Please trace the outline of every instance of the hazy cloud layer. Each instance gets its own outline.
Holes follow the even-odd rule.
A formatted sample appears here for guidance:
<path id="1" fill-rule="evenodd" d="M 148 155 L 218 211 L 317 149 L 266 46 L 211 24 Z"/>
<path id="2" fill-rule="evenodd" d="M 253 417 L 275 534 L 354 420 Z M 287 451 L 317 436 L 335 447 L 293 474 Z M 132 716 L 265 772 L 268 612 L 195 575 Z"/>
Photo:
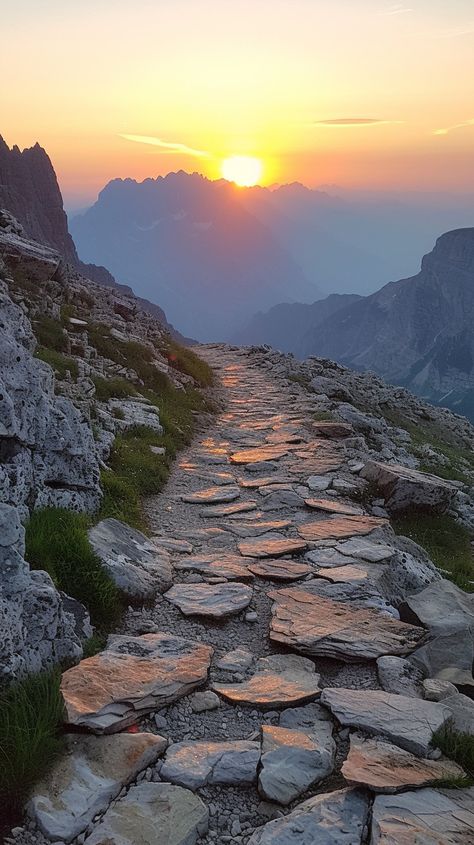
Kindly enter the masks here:
<path id="1" fill-rule="evenodd" d="M 159 138 L 152 136 L 125 134 L 120 133 L 120 137 L 126 140 L 158 147 L 164 152 L 172 152 L 197 157 L 208 157 L 209 153 L 205 151 L 194 149 L 184 144 L 176 142 L 169 142 Z"/>
<path id="2" fill-rule="evenodd" d="M 372 118 L 339 118 L 335 119 L 316 121 L 314 125 L 317 126 L 341 127 L 360 126 L 366 126 L 386 124 L 395 124 L 402 123 L 402 121 L 387 120 Z"/>
<path id="3" fill-rule="evenodd" d="M 433 135 L 446 135 L 450 133 L 455 130 L 471 126 L 474 126 L 474 118 L 472 118 L 467 120 L 451 126 L 444 128 L 440 128 L 433 131 Z"/>

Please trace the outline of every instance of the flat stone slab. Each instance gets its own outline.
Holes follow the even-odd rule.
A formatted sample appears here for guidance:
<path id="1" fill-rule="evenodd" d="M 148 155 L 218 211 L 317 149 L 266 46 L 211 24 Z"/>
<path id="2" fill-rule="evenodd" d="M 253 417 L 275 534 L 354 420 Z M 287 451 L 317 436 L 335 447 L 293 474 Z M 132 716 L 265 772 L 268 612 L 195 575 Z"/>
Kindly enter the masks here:
<path id="1" fill-rule="evenodd" d="M 299 553 L 306 550 L 308 544 L 300 539 L 285 537 L 283 534 L 276 534 L 242 540 L 238 545 L 239 550 L 243 556 L 261 558 L 270 558 Z"/>
<path id="2" fill-rule="evenodd" d="M 408 625 L 370 608 L 354 607 L 347 603 L 335 601 L 296 587 L 289 587 L 273 591 L 268 595 L 273 601 L 270 638 L 309 655 L 329 657 L 349 662 L 374 659 L 384 654 L 408 654 L 425 637 L 425 631 L 421 628 Z"/>
<path id="3" fill-rule="evenodd" d="M 319 676 L 315 671 L 314 663 L 307 659 L 292 655 L 272 655 L 272 657 L 258 659 L 255 673 L 250 679 L 238 684 L 214 684 L 213 689 L 219 694 L 233 703 L 248 704 L 270 709 L 276 706 L 289 706 L 314 700 L 320 693 Z"/>
<path id="4" fill-rule="evenodd" d="M 254 489 L 275 484 L 293 484 L 295 480 L 291 477 L 282 475 L 274 474 L 275 475 L 260 476 L 248 479 L 242 478 L 238 478 L 238 484 L 243 488 Z"/>
<path id="5" fill-rule="evenodd" d="M 62 675 L 61 688 L 65 703 L 68 724 L 86 728 L 100 734 L 118 731 L 138 720 L 144 714 L 161 708 L 188 694 L 198 686 L 206 681 L 213 649 L 209 646 L 165 633 L 155 633 L 138 637 L 117 635 L 110 637 L 107 649 L 69 669 Z"/>
<path id="6" fill-rule="evenodd" d="M 325 688 L 321 697 L 321 703 L 329 709 L 342 725 L 355 727 L 383 737 L 404 749 L 420 756 L 429 756 L 433 733 L 441 727 L 449 717 L 449 710 L 441 704 L 375 690 L 359 690 L 340 688 Z"/>
<path id="7" fill-rule="evenodd" d="M 220 517 L 224 517 L 257 510 L 257 502 L 253 501 L 248 501 L 246 502 L 241 502 L 233 504 L 218 506 L 210 506 L 199 512 L 200 516 L 205 518 Z"/>
<path id="8" fill-rule="evenodd" d="M 218 742 L 201 741 L 181 742 L 170 746 L 160 773 L 160 778 L 188 788 L 194 791 L 206 785 L 248 785 L 256 781 L 258 764 L 260 757 L 260 742 L 239 740 Z"/>
<path id="9" fill-rule="evenodd" d="M 181 498 L 183 502 L 197 504 L 202 504 L 206 503 L 213 504 L 218 504 L 232 502 L 240 497 L 240 488 L 233 486 L 215 486 L 203 490 L 188 494 L 182 494 Z"/>
<path id="10" fill-rule="evenodd" d="M 357 565 L 358 561 L 357 559 L 346 556 L 334 548 L 318 548 L 310 551 L 305 554 L 305 559 L 319 568 L 337 568 L 348 565 Z"/>
<path id="11" fill-rule="evenodd" d="M 264 445 L 257 447 L 234 452 L 230 457 L 230 463 L 239 465 L 259 463 L 263 461 L 278 460 L 287 454 L 289 450 L 289 445 Z"/>
<path id="12" fill-rule="evenodd" d="M 61 840 L 68 843 L 84 831 L 98 813 L 104 812 L 123 787 L 135 779 L 139 772 L 154 764 L 167 747 L 168 741 L 162 737 L 150 733 L 124 734 L 102 737 L 66 735 L 66 753 L 61 756 L 42 781 L 35 784 L 27 806 L 28 815 L 37 823 L 41 831 L 52 840 Z"/>
<path id="13" fill-rule="evenodd" d="M 280 558 L 275 560 L 269 559 L 264 559 L 250 562 L 248 566 L 251 572 L 255 575 L 265 579 L 279 581 L 295 581 L 305 577 L 312 571 L 308 564 Z"/>
<path id="14" fill-rule="evenodd" d="M 350 738 L 350 749 L 348 757 L 342 767 L 342 774 L 347 782 L 352 785 L 364 786 L 377 793 L 394 793 L 410 788 L 427 786 L 437 781 L 450 778 L 462 778 L 466 773 L 454 762 L 446 759 L 436 760 L 419 758 L 389 742 L 376 738 L 369 738 L 353 733 Z"/>
<path id="15" fill-rule="evenodd" d="M 420 507 L 437 512 L 444 512 L 449 506 L 457 491 L 456 487 L 448 481 L 437 476 L 399 465 L 393 465 L 372 461 L 368 461 L 360 472 L 361 477 L 374 484 L 379 488 L 385 500 L 385 506 L 389 512 L 394 513 L 407 510 L 412 507 Z"/>
<path id="16" fill-rule="evenodd" d="M 217 618 L 221 618 L 238 613 L 249 605 L 253 594 L 251 587 L 243 584 L 232 582 L 226 582 L 219 584 L 175 584 L 164 596 L 170 603 L 178 607 L 185 616 L 196 615 Z"/>
<path id="17" fill-rule="evenodd" d="M 363 515 L 362 509 L 346 503 L 338 501 L 338 499 L 312 498 L 307 498 L 305 501 L 305 505 L 313 509 L 325 512 L 351 516 L 356 516 Z"/>
<path id="18" fill-rule="evenodd" d="M 355 558 L 360 558 L 368 562 L 376 563 L 388 560 L 395 554 L 396 550 L 392 547 L 388 545 L 374 542 L 363 538 L 354 537 L 344 542 L 336 544 L 335 550 L 345 556 Z"/>
<path id="19" fill-rule="evenodd" d="M 366 581 L 369 575 L 368 570 L 360 566 L 345 565 L 340 567 L 324 568 L 315 573 L 320 577 L 324 578 L 329 581 L 334 583 L 357 582 L 361 582 Z"/>
<path id="20" fill-rule="evenodd" d="M 104 567 L 120 591 L 131 599 L 144 601 L 152 598 L 159 592 L 163 592 L 171 586 L 173 579 L 173 571 L 168 552 L 161 550 L 142 533 L 113 518 L 103 519 L 89 531 L 89 539 L 93 549 L 100 559 Z"/>
<path id="21" fill-rule="evenodd" d="M 254 658 L 251 652 L 244 648 L 237 648 L 224 654 L 216 663 L 216 667 L 224 671 L 237 672 L 244 672 L 252 665 Z"/>
<path id="22" fill-rule="evenodd" d="M 342 461 L 340 457 L 336 456 L 322 455 L 319 457 L 309 457 L 302 453 L 296 453 L 296 456 L 300 461 L 292 460 L 291 464 L 286 467 L 287 471 L 293 474 L 300 475 L 304 474 L 308 476 L 321 476 L 327 473 L 337 471 L 342 465 Z"/>
<path id="23" fill-rule="evenodd" d="M 301 803 L 290 814 L 269 822 L 254 832 L 247 845 L 360 845 L 368 816 L 369 808 L 368 792 L 350 788 L 317 795 Z M 401 845 L 401 840 L 397 841 Z"/>
<path id="24" fill-rule="evenodd" d="M 391 796 L 377 796 L 374 802 L 373 808 L 371 845 L 410 845 L 414 843 L 425 845 L 470 845 L 473 841 L 474 819 L 474 788 L 464 789 L 437 789 L 427 788 Z"/>
<path id="25" fill-rule="evenodd" d="M 325 518 L 312 522 L 304 523 L 298 527 L 298 532 L 305 540 L 312 541 L 350 537 L 357 535 L 365 535 L 384 525 L 388 524 L 387 520 L 376 517 L 368 516 L 333 516 L 335 517 Z"/>
<path id="26" fill-rule="evenodd" d="M 335 744 L 332 738 L 332 723 L 324 709 L 316 704 L 309 704 L 304 707 L 282 712 L 279 727 L 269 725 L 262 727 L 262 749 L 261 766 L 259 774 L 259 791 L 264 798 L 286 806 L 310 787 L 330 774 L 334 768 Z"/>
<path id="27" fill-rule="evenodd" d="M 126 796 L 109 808 L 102 820 L 86 840 L 87 845 L 196 845 L 199 838 L 208 831 L 208 810 L 200 798 L 190 791 L 167 783 L 142 783 L 132 786 Z"/>
<path id="28" fill-rule="evenodd" d="M 185 558 L 175 563 L 176 570 L 183 571 L 193 571 L 198 572 L 205 576 L 208 575 L 214 577 L 218 576 L 229 580 L 252 579 L 253 575 L 248 568 L 248 564 L 252 562 L 251 558 L 247 560 L 240 555 L 225 553 L 210 552 L 207 554 L 202 554 Z"/>
<path id="29" fill-rule="evenodd" d="M 279 532 L 292 526 L 292 521 L 282 519 L 278 520 L 259 520 L 244 522 L 230 521 L 221 523 L 222 529 L 243 538 L 257 537 L 270 532 Z"/>
<path id="30" fill-rule="evenodd" d="M 337 421 L 328 420 L 319 421 L 313 422 L 313 427 L 317 436 L 320 436 L 332 439 L 348 438 L 354 434 L 354 428 L 349 424 Z"/>

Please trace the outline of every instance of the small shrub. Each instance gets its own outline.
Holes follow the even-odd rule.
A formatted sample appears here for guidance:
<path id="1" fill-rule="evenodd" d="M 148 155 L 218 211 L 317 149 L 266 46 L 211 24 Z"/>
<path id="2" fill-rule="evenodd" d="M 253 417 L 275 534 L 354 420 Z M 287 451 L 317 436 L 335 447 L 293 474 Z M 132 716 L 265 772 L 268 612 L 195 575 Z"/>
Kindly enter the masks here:
<path id="1" fill-rule="evenodd" d="M 103 401 L 105 402 L 112 398 L 126 398 L 137 393 L 132 384 L 121 378 L 115 378 L 107 379 L 99 377 L 94 377 L 93 380 L 95 387 L 95 398 L 99 401 Z"/>
<path id="2" fill-rule="evenodd" d="M 77 310 L 75 306 L 71 303 L 65 303 L 61 308 L 60 314 L 61 316 L 61 322 L 63 326 L 68 327 L 70 318 L 73 317 L 77 317 Z"/>
<path id="3" fill-rule="evenodd" d="M 462 785 L 463 786 L 474 784 L 474 735 L 457 731 L 452 720 L 448 720 L 439 730 L 434 733 L 432 741 L 432 746 L 440 749 L 445 756 L 454 761 L 463 768 L 467 775 L 461 784 L 458 783 L 450 784 L 456 786 Z M 465 783 L 468 778 L 471 783 Z"/>
<path id="4" fill-rule="evenodd" d="M 169 364 L 177 370 L 191 376 L 200 387 L 209 387 L 214 382 L 214 374 L 212 368 L 193 351 L 191 349 L 180 344 L 176 341 L 170 339 L 167 344 L 166 354 Z"/>
<path id="5" fill-rule="evenodd" d="M 410 538 L 424 548 L 437 567 L 448 572 L 447 577 L 463 589 L 469 592 L 474 591 L 474 586 L 471 582 L 474 578 L 474 560 L 470 533 L 452 517 L 447 514 L 434 514 L 418 509 L 412 509 L 408 512 L 397 516 L 392 519 L 392 523 L 396 532 Z"/>
<path id="6" fill-rule="evenodd" d="M 78 376 L 78 366 L 75 360 L 53 349 L 49 349 L 45 347 L 39 347 L 36 351 L 35 356 L 51 366 L 55 373 L 57 379 L 61 380 L 65 380 L 68 372 L 75 381 Z"/>
<path id="7" fill-rule="evenodd" d="M 100 629 L 108 628 L 117 620 L 121 607 L 120 594 L 90 545 L 87 533 L 89 522 L 86 516 L 58 508 L 47 508 L 33 512 L 26 527 L 26 557 L 32 569 L 42 569 L 47 571 L 58 588 L 85 604 L 90 612 L 92 623 Z"/>
<path id="8" fill-rule="evenodd" d="M 33 784 L 44 775 L 62 749 L 63 745 L 60 730 L 64 715 L 64 705 L 60 690 L 60 672 L 52 672 L 29 677 L 15 684 L 0 694 L 0 803 L 3 822 L 14 819 Z"/>
<path id="9" fill-rule="evenodd" d="M 67 336 L 60 322 L 51 317 L 44 315 L 37 315 L 33 320 L 33 329 L 40 346 L 60 352 L 67 350 Z"/>

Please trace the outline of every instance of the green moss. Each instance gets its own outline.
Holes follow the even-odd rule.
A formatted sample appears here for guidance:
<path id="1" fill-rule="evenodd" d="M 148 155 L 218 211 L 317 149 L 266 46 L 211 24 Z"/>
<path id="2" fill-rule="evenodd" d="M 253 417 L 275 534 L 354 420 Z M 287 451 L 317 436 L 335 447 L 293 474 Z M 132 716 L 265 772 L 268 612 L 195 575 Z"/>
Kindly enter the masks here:
<path id="1" fill-rule="evenodd" d="M 113 378 L 107 379 L 99 377 L 94 377 L 93 380 L 95 387 L 95 396 L 97 400 L 105 402 L 112 398 L 126 398 L 132 395 L 135 395 L 137 391 L 131 383 L 124 379 L 120 378 Z"/>
<path id="2" fill-rule="evenodd" d="M 18 813 L 32 785 L 45 774 L 63 747 L 60 731 L 64 716 L 64 705 L 60 690 L 60 672 L 52 672 L 29 677 L 9 688 L 0 695 L 0 801 L 2 822 L 7 823 L 9 819 L 13 820 Z"/>
<path id="3" fill-rule="evenodd" d="M 474 585 L 470 583 L 474 578 L 474 559 L 470 533 L 452 517 L 446 514 L 432 514 L 415 508 L 392 519 L 392 523 L 396 532 L 412 539 L 425 549 L 437 567 L 447 572 L 446 576 L 460 587 L 469 592 L 474 592 Z"/>
<path id="4" fill-rule="evenodd" d="M 454 761 L 463 768 L 468 777 L 460 782 L 445 784 L 453 786 L 469 786 L 474 784 L 474 735 L 460 732 L 456 730 L 452 720 L 448 720 L 439 730 L 434 733 L 432 741 L 432 746 L 440 749 L 445 756 Z"/>
<path id="5" fill-rule="evenodd" d="M 40 346 L 63 353 L 67 348 L 67 336 L 63 329 L 61 322 L 51 317 L 42 314 L 36 316 L 32 322 L 34 331 L 37 339 Z"/>
<path id="6" fill-rule="evenodd" d="M 65 380 L 69 371 L 72 379 L 76 380 L 78 376 L 78 366 L 75 360 L 54 349 L 49 349 L 45 347 L 39 347 L 35 352 L 36 357 L 50 365 L 55 372 L 56 378 L 60 380 Z"/>
<path id="7" fill-rule="evenodd" d="M 89 519 L 84 515 L 58 508 L 48 508 L 33 512 L 26 527 L 26 558 L 32 569 L 42 569 L 48 572 L 58 588 L 85 604 L 89 611 L 93 624 L 100 629 L 107 629 L 117 620 L 121 609 L 121 599 L 117 589 L 98 558 L 93 551 L 88 539 Z"/>

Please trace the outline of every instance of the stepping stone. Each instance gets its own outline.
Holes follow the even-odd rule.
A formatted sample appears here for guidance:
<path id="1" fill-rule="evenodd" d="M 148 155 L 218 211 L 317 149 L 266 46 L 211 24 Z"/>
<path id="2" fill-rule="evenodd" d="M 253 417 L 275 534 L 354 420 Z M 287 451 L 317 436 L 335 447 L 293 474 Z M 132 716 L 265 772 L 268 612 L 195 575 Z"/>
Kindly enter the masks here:
<path id="1" fill-rule="evenodd" d="M 252 580 L 253 576 L 248 568 L 248 564 L 252 562 L 252 559 L 246 559 L 237 554 L 221 553 L 210 551 L 210 552 L 182 559 L 175 564 L 175 569 L 179 571 L 193 571 L 198 572 L 204 576 L 221 577 L 230 580 Z"/>
<path id="2" fill-rule="evenodd" d="M 324 476 L 315 475 L 311 475 L 306 481 L 306 485 L 313 491 L 324 491 L 329 487 L 331 483 L 331 479 Z"/>
<path id="3" fill-rule="evenodd" d="M 238 478 L 238 483 L 242 488 L 254 489 L 273 484 L 294 484 L 294 478 L 283 476 L 274 475 L 272 476 L 266 476 L 247 479 Z"/>
<path id="4" fill-rule="evenodd" d="M 227 486 L 223 488 L 218 486 L 215 486 L 193 493 L 181 495 L 182 501 L 188 503 L 201 504 L 205 503 L 216 504 L 231 502 L 240 497 L 240 489 L 236 487 Z"/>
<path id="5" fill-rule="evenodd" d="M 246 704 L 260 706 L 270 710 L 276 706 L 285 706 L 302 703 L 313 700 L 320 695 L 319 676 L 315 671 L 315 667 L 312 661 L 293 655 L 273 655 L 258 660 L 255 674 L 250 679 L 238 684 L 213 684 L 213 689 L 226 699 L 236 704 Z"/>
<path id="6" fill-rule="evenodd" d="M 170 746 L 160 772 L 161 779 L 186 787 L 194 791 L 204 786 L 213 785 L 230 785 L 235 786 L 248 785 L 256 781 L 258 764 L 260 759 L 260 742 L 239 740 L 218 742 L 202 741 L 179 742 Z"/>
<path id="7" fill-rule="evenodd" d="M 385 508 L 392 513 L 397 513 L 412 508 L 419 508 L 428 509 L 436 513 L 443 513 L 449 506 L 457 491 L 457 487 L 450 482 L 437 476 L 399 465 L 391 465 L 372 461 L 368 461 L 361 471 L 360 476 L 378 487 L 385 500 Z"/>
<path id="8" fill-rule="evenodd" d="M 427 788 L 391 796 L 376 796 L 373 808 L 371 845 L 401 845 L 415 843 L 422 845 L 470 845 L 473 841 L 474 819 L 474 788 L 464 789 L 435 789 Z"/>
<path id="9" fill-rule="evenodd" d="M 122 635 L 115 635 L 109 638 L 107 649 L 69 669 L 62 675 L 61 690 L 65 702 L 68 724 L 89 729 L 97 733 L 111 733 L 122 729 L 138 720 L 142 715 L 159 709 L 190 693 L 198 686 L 206 681 L 213 649 L 209 646 L 161 632 L 137 637 Z"/>
<path id="10" fill-rule="evenodd" d="M 230 522 L 222 523 L 222 528 L 238 536 L 244 537 L 255 537 L 273 531 L 280 531 L 292 526 L 291 520 L 262 520 L 251 522 Z"/>
<path id="11" fill-rule="evenodd" d="M 360 582 L 366 581 L 369 576 L 368 570 L 359 566 L 344 565 L 340 567 L 324 568 L 316 573 L 318 577 L 321 577 L 333 583 Z"/>
<path id="12" fill-rule="evenodd" d="M 166 549 L 171 552 L 191 554 L 193 550 L 193 546 L 185 540 L 173 538 L 160 537 L 159 535 L 154 535 L 152 539 L 156 546 Z"/>
<path id="13" fill-rule="evenodd" d="M 356 534 L 363 535 L 371 533 L 375 529 L 388 524 L 387 520 L 381 519 L 377 517 L 367 516 L 337 516 L 335 517 L 325 518 L 312 522 L 304 523 L 298 527 L 298 532 L 305 540 L 314 541 L 329 539 L 335 539 L 345 537 L 351 537 Z"/>
<path id="14" fill-rule="evenodd" d="M 358 608 L 346 603 L 323 597 L 296 587 L 289 587 L 273 591 L 268 595 L 273 601 L 270 637 L 272 641 L 281 643 L 309 655 L 334 658 L 348 662 L 375 659 L 384 654 L 408 654 L 426 635 L 422 628 L 408 625 L 370 608 Z"/>
<path id="15" fill-rule="evenodd" d="M 293 461 L 285 468 L 292 474 L 300 475 L 303 473 L 308 476 L 319 476 L 339 470 L 342 465 L 342 460 L 338 457 L 322 456 L 318 458 L 314 457 L 309 458 L 300 453 L 298 462 Z M 328 487 L 330 482 L 329 478 Z M 293 452 L 292 459 L 294 454 Z"/>
<path id="16" fill-rule="evenodd" d="M 253 501 L 239 503 L 219 506 L 210 506 L 199 512 L 200 517 L 205 517 L 205 518 L 230 516 L 234 514 L 239 514 L 251 511 L 255 511 L 257 508 L 257 503 Z"/>
<path id="17" fill-rule="evenodd" d="M 289 814 L 271 821 L 255 831 L 248 841 L 248 845 L 361 845 L 369 810 L 369 797 L 365 791 L 350 788 L 317 795 L 301 803 Z"/>
<path id="18" fill-rule="evenodd" d="M 341 422 L 329 420 L 325 420 L 312 423 L 316 436 L 321 436 L 326 438 L 335 439 L 345 438 L 353 436 L 354 430 L 351 425 Z"/>
<path id="19" fill-rule="evenodd" d="M 220 584 L 175 584 L 164 596 L 170 603 L 178 607 L 185 616 L 195 615 L 219 618 L 236 614 L 249 605 L 253 594 L 251 587 L 238 583 L 227 582 Z"/>
<path id="20" fill-rule="evenodd" d="M 354 516 L 363 514 L 362 509 L 346 503 L 341 502 L 336 499 L 312 498 L 307 498 L 305 501 L 306 506 L 317 510 L 344 515 Z"/>
<path id="21" fill-rule="evenodd" d="M 231 463 L 240 465 L 247 464 L 254 464 L 269 461 L 279 460 L 289 452 L 290 445 L 264 445 L 244 450 L 240 450 L 230 455 L 230 459 Z"/>
<path id="22" fill-rule="evenodd" d="M 142 783 L 132 786 L 126 796 L 110 807 L 92 833 L 85 841 L 87 845 L 152 845 L 196 845 L 199 838 L 208 832 L 208 810 L 200 798 L 190 791 L 167 783 Z"/>
<path id="23" fill-rule="evenodd" d="M 277 557 L 289 554 L 295 554 L 306 550 L 307 546 L 306 542 L 298 539 L 285 537 L 284 535 L 275 533 L 274 535 L 267 534 L 263 537 L 251 538 L 246 540 L 242 540 L 238 545 L 239 550 L 243 556 L 262 558 L 269 557 Z"/>
<path id="24" fill-rule="evenodd" d="M 434 760 L 419 758 L 393 744 L 378 738 L 370 738 L 357 734 L 352 734 L 350 738 L 350 749 L 348 757 L 342 767 L 342 775 L 350 785 L 364 786 L 376 793 L 394 793 L 410 788 L 426 786 L 441 780 L 464 777 L 465 773 L 457 764 L 449 760 Z"/>
<path id="25" fill-rule="evenodd" d="M 262 753 L 259 777 L 259 792 L 265 798 L 285 806 L 302 794 L 312 785 L 328 776 L 333 771 L 336 746 L 332 738 L 332 724 L 325 710 L 316 704 L 311 704 L 295 710 L 284 711 L 280 716 L 280 727 L 262 726 Z"/>
<path id="26" fill-rule="evenodd" d="M 249 570 L 255 575 L 268 580 L 285 581 L 294 581 L 303 578 L 311 572 L 311 568 L 307 564 L 279 558 L 274 560 L 266 559 L 249 563 Z"/>
<path id="27" fill-rule="evenodd" d="M 431 744 L 433 733 L 443 726 L 450 714 L 449 710 L 441 704 L 404 696 L 391 694 L 378 690 L 359 690 L 339 688 L 325 688 L 321 697 L 321 703 L 328 707 L 342 725 L 354 727 L 383 737 L 404 749 L 417 755 L 426 757 L 432 751 Z"/>
<path id="28" fill-rule="evenodd" d="M 396 549 L 388 545 L 376 543 L 362 538 L 354 537 L 344 542 L 336 544 L 335 550 L 344 556 L 363 559 L 368 562 L 376 563 L 390 559 L 395 554 Z"/>
<path id="29" fill-rule="evenodd" d="M 263 511 L 267 512 L 273 510 L 302 508 L 305 500 L 292 490 L 282 490 L 280 491 L 275 491 L 269 495 L 261 506 Z"/>
<path id="30" fill-rule="evenodd" d="M 142 533 L 113 518 L 103 519 L 89 531 L 89 540 L 95 553 L 119 590 L 132 600 L 145 601 L 154 598 L 157 593 L 166 591 L 173 583 L 173 571 L 168 552 L 161 550 Z"/>
<path id="31" fill-rule="evenodd" d="M 97 814 L 104 812 L 123 787 L 135 779 L 140 772 L 153 765 L 166 748 L 168 741 L 162 737 L 149 733 L 123 734 L 105 737 L 96 737 L 76 735 L 66 735 L 66 753 L 61 756 L 43 779 L 35 784 L 27 805 L 28 814 L 48 838 L 69 843 L 85 830 Z"/>
<path id="32" fill-rule="evenodd" d="M 347 557 L 343 554 L 335 549 L 331 548 L 324 548 L 310 551 L 305 554 L 305 559 L 319 568 L 336 568 L 348 565 L 357 565 L 359 561 L 354 558 Z"/>

